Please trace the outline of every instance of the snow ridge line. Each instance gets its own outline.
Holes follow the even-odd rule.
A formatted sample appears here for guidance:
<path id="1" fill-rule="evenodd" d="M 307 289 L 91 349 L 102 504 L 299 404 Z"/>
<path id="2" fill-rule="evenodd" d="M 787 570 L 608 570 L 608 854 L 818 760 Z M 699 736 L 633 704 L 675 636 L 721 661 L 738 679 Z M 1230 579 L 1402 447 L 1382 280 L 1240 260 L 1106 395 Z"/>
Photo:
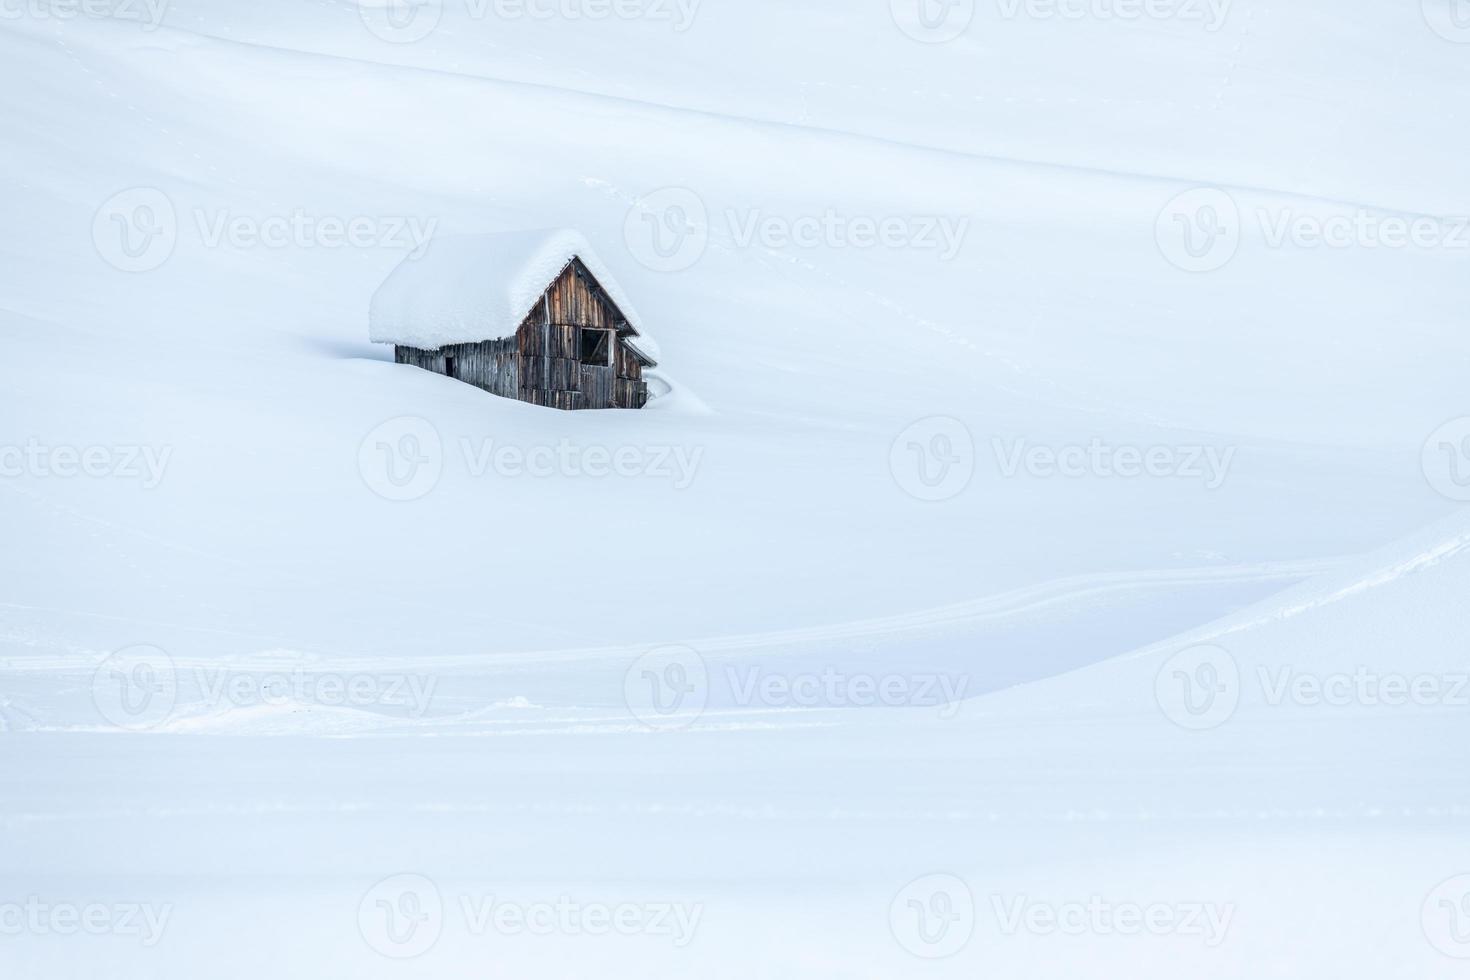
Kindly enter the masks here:
<path id="1" fill-rule="evenodd" d="M 1244 582 L 1298 581 L 1342 567 L 1346 559 L 1328 558 L 1186 569 L 1104 573 L 1069 576 L 953 604 L 918 611 L 819 626 L 681 640 L 704 654 L 759 651 L 799 644 L 869 638 L 996 621 L 1105 596 Z M 417 668 L 479 668 L 522 661 L 542 663 L 639 656 L 655 642 L 630 645 L 445 656 L 410 661 Z M 356 659 L 351 664 L 381 667 L 382 660 Z M 200 660 L 201 665 L 218 665 L 218 661 Z"/>
<path id="2" fill-rule="evenodd" d="M 1235 622 L 1223 621 L 1217 625 L 1186 632 L 1161 642 L 1147 645 L 1116 660 L 1134 660 L 1157 654 L 1167 649 L 1211 641 L 1281 622 L 1333 605 L 1345 599 L 1366 593 L 1437 565 L 1470 549 L 1470 531 L 1464 531 L 1403 558 L 1372 566 L 1359 577 L 1322 594 L 1294 601 L 1286 597 L 1267 601 L 1268 610 L 1251 618 Z"/>
<path id="3" fill-rule="evenodd" d="M 680 640 L 704 654 L 757 651 L 797 644 L 870 638 L 997 621 L 1096 598 L 1234 583 L 1265 582 L 1296 582 L 1341 568 L 1349 558 L 1323 558 L 1210 567 L 1102 573 L 1064 577 L 956 603 L 923 610 L 811 627 Z M 410 659 L 312 652 L 312 670 L 379 669 L 390 663 L 410 665 L 416 669 L 453 668 L 485 668 L 525 661 L 544 663 L 637 656 L 669 638 L 637 644 L 545 650 L 524 650 Z M 176 654 L 174 660 L 181 666 L 250 668 L 252 664 L 273 665 L 280 661 L 233 658 L 188 657 Z M 55 658 L 38 664 L 12 660 L 7 666 L 13 670 L 76 670 L 79 664 L 75 658 Z M 0 602 L 0 608 L 26 608 Z"/>
<path id="4" fill-rule="evenodd" d="M 878 144 L 906 151 L 947 156 L 1006 167 L 1115 179 L 1134 183 L 1163 184 L 1182 187 L 1209 186 L 1226 190 L 1275 196 L 1344 208 L 1366 210 L 1397 217 L 1444 219 L 1445 215 L 1312 194 L 1300 191 L 1203 178 L 1115 170 L 1072 163 L 1009 157 L 917 142 L 870 133 L 671 104 L 574 88 L 567 86 L 380 61 L 348 55 L 271 45 L 259 42 L 242 41 L 164 24 L 154 34 L 168 33 L 233 47 L 263 51 L 306 60 L 317 59 L 390 71 L 406 71 L 495 86 L 524 89 L 554 96 L 600 101 L 617 107 L 701 117 L 707 120 L 750 127 L 794 131 L 810 135 Z"/>

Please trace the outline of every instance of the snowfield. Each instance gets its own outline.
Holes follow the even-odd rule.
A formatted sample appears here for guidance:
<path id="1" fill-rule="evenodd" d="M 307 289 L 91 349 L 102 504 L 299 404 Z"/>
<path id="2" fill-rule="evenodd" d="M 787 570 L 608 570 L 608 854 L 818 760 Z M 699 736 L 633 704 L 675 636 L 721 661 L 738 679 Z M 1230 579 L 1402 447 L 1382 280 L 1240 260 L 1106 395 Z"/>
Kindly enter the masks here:
<path id="1" fill-rule="evenodd" d="M 1465 181 L 1470 18 L 1461 0 L 892 3 L 477 0 L 22 2 L 0 9 L 4 186 L 0 316 L 0 978 L 330 977 L 1463 977 L 1470 959 L 1470 605 L 1470 217 Z M 369 335 L 373 294 L 432 239 L 575 228 L 545 245 L 543 265 L 584 239 L 659 349 L 653 401 L 641 412 L 555 413 L 401 365 Z M 433 302 L 455 331 L 466 308 L 510 322 L 528 277 L 488 260 Z M 416 299 L 389 292 L 379 308 L 407 330 Z"/>

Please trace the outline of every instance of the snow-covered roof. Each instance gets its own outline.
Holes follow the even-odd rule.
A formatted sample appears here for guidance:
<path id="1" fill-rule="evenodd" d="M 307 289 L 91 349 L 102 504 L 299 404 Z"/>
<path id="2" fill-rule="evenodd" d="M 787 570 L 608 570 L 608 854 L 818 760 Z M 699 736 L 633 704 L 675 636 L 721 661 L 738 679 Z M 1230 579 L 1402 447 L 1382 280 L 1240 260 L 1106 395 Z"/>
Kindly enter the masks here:
<path id="1" fill-rule="evenodd" d="M 563 228 L 434 237 L 421 255 L 404 258 L 373 296 L 370 314 L 370 341 L 433 349 L 455 343 L 472 343 L 512 336 L 544 292 L 574 257 L 580 260 L 625 317 L 637 338 L 632 344 L 651 359 L 659 358 L 657 344 L 646 334 L 629 299 L 581 233 Z"/>

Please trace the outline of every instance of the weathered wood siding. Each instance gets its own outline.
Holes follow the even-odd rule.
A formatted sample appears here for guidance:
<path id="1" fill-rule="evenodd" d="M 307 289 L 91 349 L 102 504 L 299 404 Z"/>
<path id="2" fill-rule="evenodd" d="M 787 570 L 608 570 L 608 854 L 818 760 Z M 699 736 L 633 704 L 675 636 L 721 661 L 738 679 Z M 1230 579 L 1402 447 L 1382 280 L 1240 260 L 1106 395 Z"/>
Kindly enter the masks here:
<path id="1" fill-rule="evenodd" d="M 620 408 L 641 408 L 646 404 L 648 396 L 646 383 L 642 379 L 642 363 L 629 347 L 626 342 L 620 339 L 617 344 L 615 354 L 615 376 L 612 382 L 612 406 Z"/>
<path id="2" fill-rule="evenodd" d="M 585 408 L 613 408 L 613 369 L 609 367 L 599 367 L 583 364 L 581 368 L 581 391 Z"/>
<path id="3" fill-rule="evenodd" d="M 575 260 L 554 280 L 511 338 L 472 344 L 451 345 L 435 351 L 402 346 L 395 347 L 395 360 L 445 375 L 449 357 L 454 361 L 453 376 L 498 395 L 560 409 L 613 408 L 642 408 L 647 402 L 647 385 L 642 379 L 642 363 L 618 333 L 629 329 L 626 320 L 579 260 Z M 582 328 L 613 331 L 611 364 L 597 365 L 580 363 Z"/>
<path id="4" fill-rule="evenodd" d="M 619 311 L 605 295 L 582 263 L 574 259 L 546 291 L 545 298 L 549 322 L 607 329 L 615 329 L 625 322 Z"/>
<path id="5" fill-rule="evenodd" d="M 615 360 L 616 373 L 617 377 L 635 381 L 642 381 L 642 364 L 626 343 L 620 341 L 617 346 Z"/>
<path id="6" fill-rule="evenodd" d="M 514 338 L 470 344 L 457 344 L 434 350 L 426 350 L 400 345 L 395 347 L 395 360 L 399 363 L 409 364 L 440 374 L 447 374 L 448 359 L 455 361 L 452 377 L 504 397 L 517 397 L 519 361 Z"/>

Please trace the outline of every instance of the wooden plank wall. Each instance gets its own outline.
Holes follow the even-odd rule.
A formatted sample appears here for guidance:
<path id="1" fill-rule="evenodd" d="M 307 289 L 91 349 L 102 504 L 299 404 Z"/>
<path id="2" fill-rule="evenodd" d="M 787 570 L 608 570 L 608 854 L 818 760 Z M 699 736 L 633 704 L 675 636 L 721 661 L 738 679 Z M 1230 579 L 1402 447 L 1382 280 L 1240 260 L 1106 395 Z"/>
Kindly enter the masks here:
<path id="1" fill-rule="evenodd" d="M 617 377 L 637 381 L 642 380 L 642 365 L 635 354 L 631 351 L 626 342 L 620 339 L 617 344 L 615 364 Z"/>
<path id="2" fill-rule="evenodd" d="M 581 368 L 581 388 L 584 408 L 613 408 L 613 368 L 609 366 L 605 367 L 583 364 Z"/>
<path id="3" fill-rule="evenodd" d="M 440 374 L 446 374 L 446 359 L 452 357 L 455 361 L 455 375 L 457 379 L 504 397 L 517 397 L 519 362 L 514 337 L 500 340 L 468 344 L 449 345 L 437 350 L 427 350 L 401 345 L 395 347 L 395 360 L 399 363 L 409 364 Z"/>
<path id="4" fill-rule="evenodd" d="M 572 261 L 546 292 L 546 309 L 548 322 L 614 330 L 618 314 L 584 266 L 578 261 Z"/>

